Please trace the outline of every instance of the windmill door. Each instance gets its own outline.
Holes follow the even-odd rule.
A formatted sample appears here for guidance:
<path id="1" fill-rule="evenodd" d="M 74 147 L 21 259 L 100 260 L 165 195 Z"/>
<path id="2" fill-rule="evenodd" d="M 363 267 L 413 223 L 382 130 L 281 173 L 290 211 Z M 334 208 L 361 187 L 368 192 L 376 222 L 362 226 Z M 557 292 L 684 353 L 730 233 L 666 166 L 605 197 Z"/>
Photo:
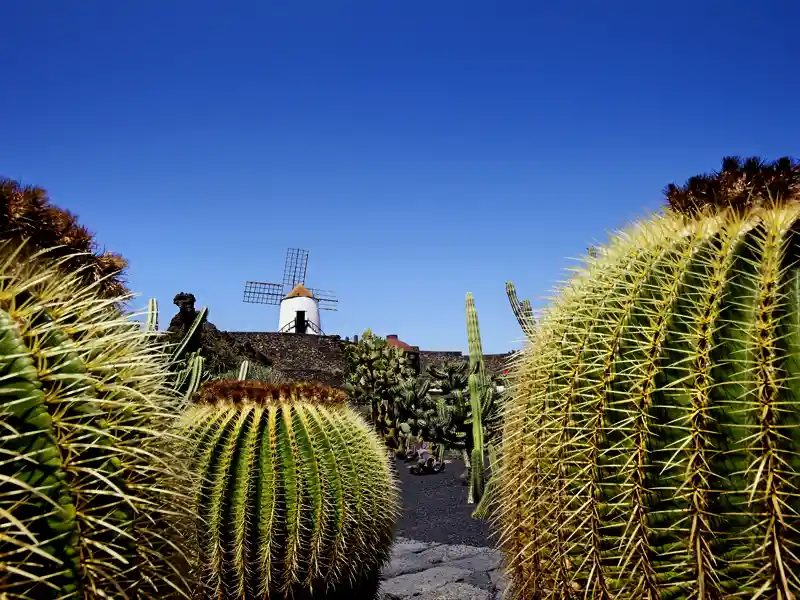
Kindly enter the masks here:
<path id="1" fill-rule="evenodd" d="M 306 311 L 296 311 L 295 328 L 295 333 L 301 334 L 305 334 L 307 328 L 306 315 Z"/>

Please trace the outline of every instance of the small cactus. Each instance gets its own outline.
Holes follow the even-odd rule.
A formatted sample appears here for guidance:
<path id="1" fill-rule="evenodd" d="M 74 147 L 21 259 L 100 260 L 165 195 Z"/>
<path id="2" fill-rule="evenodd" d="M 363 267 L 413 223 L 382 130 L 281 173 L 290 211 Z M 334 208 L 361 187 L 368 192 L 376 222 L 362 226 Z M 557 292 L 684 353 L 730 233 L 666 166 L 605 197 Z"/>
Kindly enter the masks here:
<path id="1" fill-rule="evenodd" d="M 199 534 L 200 564 L 207 568 L 201 597 L 225 600 L 244 598 L 370 599 L 376 595 L 380 568 L 388 560 L 399 503 L 397 488 L 384 445 L 360 416 L 347 406 L 345 394 L 325 386 L 309 384 L 269 384 L 258 381 L 217 381 L 205 384 L 183 417 L 193 467 L 198 476 L 195 492 L 196 511 L 202 521 Z"/>

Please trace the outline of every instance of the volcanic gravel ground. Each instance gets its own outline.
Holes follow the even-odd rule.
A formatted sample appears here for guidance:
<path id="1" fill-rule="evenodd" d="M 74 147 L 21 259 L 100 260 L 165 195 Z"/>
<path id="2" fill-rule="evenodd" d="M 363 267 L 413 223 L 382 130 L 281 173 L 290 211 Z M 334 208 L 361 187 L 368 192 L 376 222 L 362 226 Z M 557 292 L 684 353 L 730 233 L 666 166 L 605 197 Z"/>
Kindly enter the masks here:
<path id="1" fill-rule="evenodd" d="M 408 472 L 408 464 L 399 459 L 395 462 L 400 483 L 403 509 L 396 530 L 397 536 L 425 542 L 436 542 L 444 544 L 459 544 L 483 547 L 493 545 L 493 538 L 489 537 L 490 529 L 486 521 L 471 518 L 471 513 L 476 506 L 466 504 L 467 494 L 467 487 L 463 485 L 460 476 L 464 470 L 464 464 L 460 459 L 449 462 L 441 473 L 415 476 Z"/>

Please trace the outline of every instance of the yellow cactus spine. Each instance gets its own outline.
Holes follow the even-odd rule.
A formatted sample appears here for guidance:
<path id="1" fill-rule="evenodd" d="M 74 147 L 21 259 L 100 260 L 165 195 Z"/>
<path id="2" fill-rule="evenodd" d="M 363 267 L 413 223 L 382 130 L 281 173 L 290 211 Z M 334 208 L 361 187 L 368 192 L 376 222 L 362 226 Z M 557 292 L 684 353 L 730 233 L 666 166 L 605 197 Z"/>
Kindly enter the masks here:
<path id="1" fill-rule="evenodd" d="M 261 381 L 221 380 L 205 384 L 183 419 L 197 481 L 195 491 L 197 512 L 202 521 L 199 527 L 200 564 L 205 567 L 204 598 L 372 598 L 376 595 L 380 568 L 388 558 L 399 507 L 398 490 L 385 448 L 371 428 L 348 406 L 342 392 L 312 384 L 269 384 Z"/>
<path id="2" fill-rule="evenodd" d="M 513 598 L 542 599 L 650 600 L 746 598 L 796 599 L 800 594 L 798 536 L 800 524 L 800 302 L 800 203 L 791 202 L 689 217 L 666 212 L 619 233 L 561 288 L 514 365 L 505 416 L 500 466 L 498 470 L 500 543 L 507 556 Z"/>
<path id="3" fill-rule="evenodd" d="M 126 597 L 142 599 L 189 597 L 189 565 L 182 559 L 177 540 L 189 514 L 182 495 L 186 481 L 172 458 L 164 432 L 169 428 L 179 400 L 172 391 L 163 351 L 135 321 L 121 315 L 116 307 L 124 298 L 105 298 L 102 284 L 87 285 L 80 273 L 65 275 L 62 263 L 71 259 L 50 260 L 47 253 L 19 255 L 21 247 L 9 242 L 0 245 L 0 453 L 0 598 L 11 600 L 89 600 Z"/>

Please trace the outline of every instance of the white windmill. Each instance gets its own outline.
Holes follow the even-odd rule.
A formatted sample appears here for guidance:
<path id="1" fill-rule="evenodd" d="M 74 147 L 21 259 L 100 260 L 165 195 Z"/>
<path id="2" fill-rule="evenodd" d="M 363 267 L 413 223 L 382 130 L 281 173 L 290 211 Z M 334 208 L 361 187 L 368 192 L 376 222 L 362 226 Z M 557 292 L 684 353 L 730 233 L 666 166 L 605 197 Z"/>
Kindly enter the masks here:
<path id="1" fill-rule="evenodd" d="M 246 281 L 244 293 L 244 302 L 264 304 L 279 305 L 279 331 L 286 333 L 324 335 L 321 327 L 320 310 L 337 310 L 338 301 L 332 292 L 313 288 L 308 288 L 304 286 L 308 260 L 308 250 L 289 248 L 287 252 L 282 284 Z"/>

